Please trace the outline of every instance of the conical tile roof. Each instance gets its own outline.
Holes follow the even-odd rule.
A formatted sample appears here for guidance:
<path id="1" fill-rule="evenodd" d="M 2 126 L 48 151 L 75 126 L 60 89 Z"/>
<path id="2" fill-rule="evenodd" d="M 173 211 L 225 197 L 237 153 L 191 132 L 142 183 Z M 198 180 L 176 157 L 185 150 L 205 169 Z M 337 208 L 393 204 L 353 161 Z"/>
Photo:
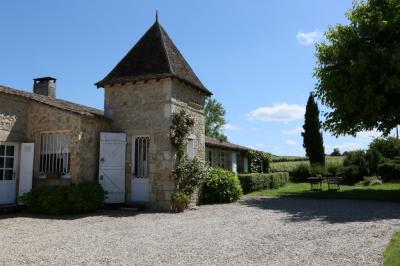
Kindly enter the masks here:
<path id="1" fill-rule="evenodd" d="M 209 96 L 213 94 L 202 84 L 187 62 L 179 51 L 162 26 L 156 21 L 137 43 L 107 76 L 96 84 L 97 87 L 103 87 L 111 84 L 124 82 L 145 80 L 168 77 L 174 77 L 194 87 Z"/>

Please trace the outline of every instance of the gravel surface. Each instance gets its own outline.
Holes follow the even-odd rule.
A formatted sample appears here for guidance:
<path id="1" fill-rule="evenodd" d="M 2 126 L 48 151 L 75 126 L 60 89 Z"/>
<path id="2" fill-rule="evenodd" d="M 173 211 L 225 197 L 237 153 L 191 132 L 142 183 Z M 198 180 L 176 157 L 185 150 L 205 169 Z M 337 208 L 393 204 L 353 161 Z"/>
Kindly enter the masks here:
<path id="1" fill-rule="evenodd" d="M 90 216 L 76 216 L 63 219 L 49 219 L 45 217 L 25 214 L 0 215 L 0 265 L 19 265 L 24 264 L 47 265 L 122 265 L 250 265 L 381 265 L 383 252 L 393 232 L 400 229 L 400 204 L 396 203 L 346 200 L 319 200 L 295 198 L 248 198 L 235 204 L 202 206 L 197 209 L 178 214 L 164 213 L 133 213 L 128 211 L 112 210 L 103 211 Z"/>

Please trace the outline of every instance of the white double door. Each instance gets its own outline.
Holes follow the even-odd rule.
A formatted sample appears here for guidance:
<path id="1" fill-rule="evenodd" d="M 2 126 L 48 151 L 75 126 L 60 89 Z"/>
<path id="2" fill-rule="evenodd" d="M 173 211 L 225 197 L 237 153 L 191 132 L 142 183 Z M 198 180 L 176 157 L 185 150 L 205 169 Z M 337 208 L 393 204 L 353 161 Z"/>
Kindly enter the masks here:
<path id="1" fill-rule="evenodd" d="M 150 144 L 149 137 L 143 136 L 134 137 L 132 143 L 132 159 L 131 192 L 131 201 L 136 202 L 148 202 L 149 200 L 150 183 L 149 182 L 149 146 Z"/>
<path id="2" fill-rule="evenodd" d="M 20 196 L 31 190 L 32 186 L 33 159 L 34 147 L 34 143 L 6 143 L 2 142 L 0 145 L 0 204 L 13 204 L 16 202 L 17 194 L 17 184 L 16 180 L 18 163 L 19 165 L 19 182 L 18 195 Z M 17 150 L 20 146 L 21 150 Z"/>

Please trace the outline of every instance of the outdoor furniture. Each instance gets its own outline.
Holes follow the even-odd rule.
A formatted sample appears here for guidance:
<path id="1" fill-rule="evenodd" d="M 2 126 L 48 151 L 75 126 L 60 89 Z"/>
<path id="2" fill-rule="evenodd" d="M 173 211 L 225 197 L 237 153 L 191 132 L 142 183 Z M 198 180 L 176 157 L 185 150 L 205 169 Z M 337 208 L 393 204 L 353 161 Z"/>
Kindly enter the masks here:
<path id="1" fill-rule="evenodd" d="M 343 178 L 341 177 L 327 177 L 326 181 L 328 185 L 328 190 L 340 190 L 340 186 L 343 180 Z"/>
<path id="2" fill-rule="evenodd" d="M 310 184 L 311 191 L 317 191 L 317 190 L 321 191 L 322 189 L 322 185 L 324 178 L 321 176 L 316 175 L 318 176 L 314 177 L 311 177 L 307 178 L 307 180 Z"/>

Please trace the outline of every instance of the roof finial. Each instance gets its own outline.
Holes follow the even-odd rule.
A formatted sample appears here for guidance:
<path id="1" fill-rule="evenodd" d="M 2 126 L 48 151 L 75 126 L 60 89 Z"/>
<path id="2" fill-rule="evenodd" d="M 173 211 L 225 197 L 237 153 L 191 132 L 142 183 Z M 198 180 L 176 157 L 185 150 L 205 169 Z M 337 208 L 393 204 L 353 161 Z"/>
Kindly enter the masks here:
<path id="1" fill-rule="evenodd" d="M 158 23 L 158 10 L 156 10 L 156 23 Z"/>

